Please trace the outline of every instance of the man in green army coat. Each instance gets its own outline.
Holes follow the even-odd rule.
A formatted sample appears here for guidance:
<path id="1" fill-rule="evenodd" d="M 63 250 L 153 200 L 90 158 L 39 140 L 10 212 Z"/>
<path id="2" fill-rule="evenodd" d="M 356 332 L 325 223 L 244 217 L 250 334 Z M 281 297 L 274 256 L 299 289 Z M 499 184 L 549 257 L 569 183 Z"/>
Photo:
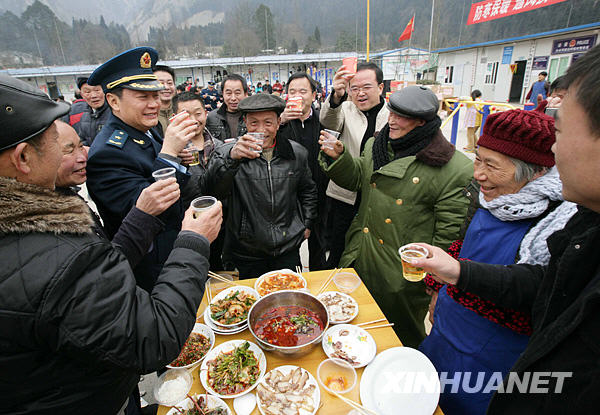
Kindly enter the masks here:
<path id="1" fill-rule="evenodd" d="M 441 121 L 437 115 L 438 101 L 434 93 L 425 87 L 411 86 L 394 93 L 387 104 L 390 111 L 388 122 L 381 131 L 367 142 L 361 157 L 353 157 L 345 150 L 342 142 L 337 140 L 333 146 L 324 146 L 325 141 L 334 138 L 322 131 L 320 162 L 327 175 L 338 185 L 352 191 L 361 191 L 362 197 L 359 210 L 346 235 L 346 246 L 339 265 L 343 267 L 354 266 L 389 321 L 395 324 L 394 329 L 404 345 L 416 347 L 425 337 L 424 323 L 429 301 L 423 282 L 410 282 L 403 278 L 402 267 L 398 251 L 401 246 L 413 242 L 426 242 L 446 249 L 458 236 L 459 230 L 466 217 L 468 202 L 462 191 L 472 179 L 472 162 L 445 139 L 440 129 Z"/>

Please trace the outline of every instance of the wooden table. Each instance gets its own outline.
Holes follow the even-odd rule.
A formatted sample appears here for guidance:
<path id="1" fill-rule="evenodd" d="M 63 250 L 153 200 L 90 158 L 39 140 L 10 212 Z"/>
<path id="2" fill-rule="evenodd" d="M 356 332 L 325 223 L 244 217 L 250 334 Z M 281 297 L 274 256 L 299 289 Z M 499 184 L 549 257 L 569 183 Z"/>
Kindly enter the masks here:
<path id="1" fill-rule="evenodd" d="M 265 352 L 267 359 L 267 371 L 282 365 L 291 364 L 299 366 L 307 370 L 316 378 L 318 364 L 327 357 L 319 343 L 309 354 L 299 358 L 295 361 L 288 360 L 269 352 Z M 384 318 L 384 315 L 365 286 L 361 284 L 351 295 L 359 304 L 359 315 L 351 322 L 354 324 Z M 369 331 L 377 345 L 377 353 L 393 347 L 402 346 L 392 327 L 376 328 Z M 318 414 L 337 415 L 345 415 L 352 409 L 344 403 L 321 388 L 321 399 L 322 407 Z M 302 273 L 307 280 L 310 291 L 315 294 L 330 274 L 332 270 Z M 249 331 L 245 330 L 241 333 L 229 336 L 216 335 L 216 345 L 235 339 L 245 339 L 256 343 Z M 205 391 L 198 377 L 198 366 L 191 370 L 194 380 L 190 394 L 204 393 Z M 364 368 L 357 369 L 358 381 L 354 389 L 350 392 L 343 395 L 359 403 L 359 384 Z M 239 285 L 254 286 L 256 279 L 238 280 Z M 202 314 L 207 306 L 206 293 L 199 308 L 198 316 Z M 169 408 L 160 406 L 157 415 L 165 415 Z M 233 410 L 233 399 L 226 399 L 225 401 L 235 414 Z M 336 290 L 335 284 L 331 283 L 328 290 Z M 345 269 L 341 271 L 355 273 L 354 269 Z M 261 414 L 256 407 L 252 414 Z M 435 414 L 441 413 L 438 408 Z M 376 324 L 383 324 L 387 321 Z"/>

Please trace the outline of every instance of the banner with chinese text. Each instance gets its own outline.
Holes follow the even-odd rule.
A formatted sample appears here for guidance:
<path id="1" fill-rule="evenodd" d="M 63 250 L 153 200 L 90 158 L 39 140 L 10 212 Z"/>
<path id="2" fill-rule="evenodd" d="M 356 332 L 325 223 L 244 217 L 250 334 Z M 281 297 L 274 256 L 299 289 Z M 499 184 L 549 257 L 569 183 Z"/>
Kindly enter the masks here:
<path id="1" fill-rule="evenodd" d="M 467 25 L 476 24 L 528 11 L 536 9 L 558 3 L 563 2 L 568 0 L 485 0 L 472 5 L 468 18 Z"/>

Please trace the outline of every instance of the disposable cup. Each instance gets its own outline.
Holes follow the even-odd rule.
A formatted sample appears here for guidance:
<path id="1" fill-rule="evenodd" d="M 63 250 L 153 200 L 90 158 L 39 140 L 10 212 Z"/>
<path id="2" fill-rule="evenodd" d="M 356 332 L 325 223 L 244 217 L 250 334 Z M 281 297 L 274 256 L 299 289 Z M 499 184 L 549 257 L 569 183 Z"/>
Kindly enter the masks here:
<path id="1" fill-rule="evenodd" d="M 169 168 L 165 168 L 157 170 L 152 173 L 152 175 L 155 180 L 155 181 L 164 180 L 172 177 L 175 178 L 176 176 L 176 169 L 173 167 L 167 167 Z"/>
<path id="2" fill-rule="evenodd" d="M 193 211 L 194 218 L 198 217 L 200 213 L 209 209 L 215 205 L 217 201 L 217 199 L 211 196 L 202 196 L 193 200 L 190 205 Z"/>
<path id="3" fill-rule="evenodd" d="M 325 139 L 323 146 L 329 149 L 333 149 L 340 136 L 340 132 L 328 129 L 324 129 L 324 131 L 335 137 L 334 139 Z"/>
<path id="4" fill-rule="evenodd" d="M 357 65 L 357 61 L 358 61 L 357 57 L 347 57 L 349 58 L 344 58 L 342 61 L 344 68 L 346 71 L 350 72 L 347 76 L 356 74 Z"/>
<path id="5" fill-rule="evenodd" d="M 407 244 L 398 249 L 401 259 L 403 271 L 403 275 L 406 280 L 412 282 L 417 282 L 422 280 L 426 274 L 422 267 L 416 267 L 409 262 L 412 259 L 428 257 L 429 251 L 425 248 L 419 245 L 411 244 Z"/>
<path id="6" fill-rule="evenodd" d="M 249 132 L 248 135 L 252 136 L 255 142 L 260 145 L 261 149 L 259 150 L 253 149 L 252 151 L 256 152 L 257 153 L 262 153 L 262 149 L 264 142 L 265 137 L 263 132 Z"/>

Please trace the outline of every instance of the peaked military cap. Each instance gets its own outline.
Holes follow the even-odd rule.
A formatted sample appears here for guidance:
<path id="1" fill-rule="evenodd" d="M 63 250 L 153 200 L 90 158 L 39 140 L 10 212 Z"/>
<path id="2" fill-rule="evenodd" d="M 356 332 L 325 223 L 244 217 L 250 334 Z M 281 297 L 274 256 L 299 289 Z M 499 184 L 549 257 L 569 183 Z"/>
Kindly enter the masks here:
<path id="1" fill-rule="evenodd" d="M 428 88 L 421 86 L 408 86 L 392 94 L 387 105 L 389 110 L 401 116 L 409 118 L 416 118 L 430 121 L 436 116 L 439 109 L 439 102 L 437 96 Z"/>
<path id="2" fill-rule="evenodd" d="M 259 93 L 243 99 L 239 104 L 239 109 L 244 113 L 268 111 L 274 111 L 279 115 L 285 110 L 285 101 L 274 95 L 262 93 Z"/>
<path id="3" fill-rule="evenodd" d="M 4 74 L 0 74 L 0 124 L 2 128 L 2 134 L 0 134 L 0 151 L 9 148 L 34 137 L 43 132 L 58 118 L 68 113 L 70 109 L 70 105 L 64 102 L 55 102 L 40 90 L 27 83 Z"/>
<path id="4" fill-rule="evenodd" d="M 101 85 L 104 92 L 108 92 L 112 89 L 119 87 L 136 90 L 147 91 L 157 91 L 165 88 L 157 79 L 152 70 L 152 68 L 158 60 L 158 54 L 155 49 L 148 47 L 138 47 L 127 51 L 115 56 L 94 70 L 86 82 L 92 86 Z"/>

